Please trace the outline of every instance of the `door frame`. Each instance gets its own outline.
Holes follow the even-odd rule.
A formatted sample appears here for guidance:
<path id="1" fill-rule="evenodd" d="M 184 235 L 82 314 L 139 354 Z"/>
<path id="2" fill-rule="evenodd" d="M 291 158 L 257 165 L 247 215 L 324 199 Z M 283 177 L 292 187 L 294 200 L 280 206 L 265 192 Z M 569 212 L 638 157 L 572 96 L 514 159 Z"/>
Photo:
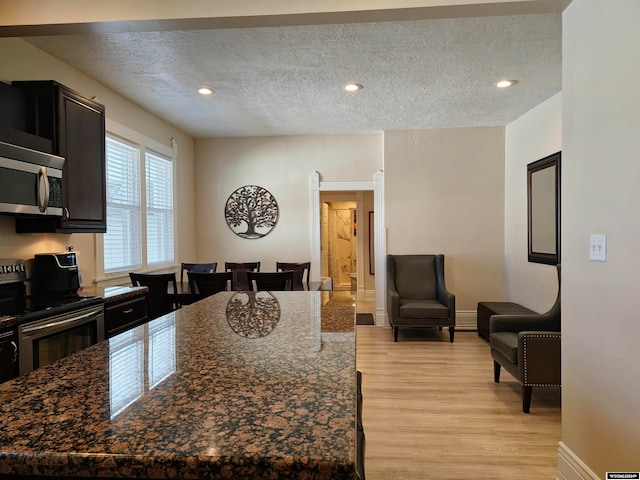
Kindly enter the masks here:
<path id="1" fill-rule="evenodd" d="M 320 180 L 320 175 L 316 170 L 309 175 L 310 237 L 311 281 L 320 281 L 321 261 L 321 235 L 320 231 L 321 221 L 320 192 L 349 191 L 353 192 L 362 191 L 374 191 L 374 202 L 375 222 L 374 226 L 375 262 L 375 303 L 376 309 L 375 324 L 379 326 L 388 326 L 385 307 L 386 299 L 385 291 L 386 281 L 386 268 L 385 264 L 386 248 L 386 234 L 384 210 L 384 174 L 381 169 L 374 173 L 371 181 L 331 182 L 324 182 Z"/>

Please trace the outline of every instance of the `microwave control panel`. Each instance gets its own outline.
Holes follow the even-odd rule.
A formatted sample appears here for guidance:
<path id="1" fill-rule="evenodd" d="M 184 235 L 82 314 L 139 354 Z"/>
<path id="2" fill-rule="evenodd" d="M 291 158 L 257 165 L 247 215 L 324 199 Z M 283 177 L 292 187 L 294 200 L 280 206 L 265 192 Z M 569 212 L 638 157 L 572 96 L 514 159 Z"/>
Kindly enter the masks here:
<path id="1" fill-rule="evenodd" d="M 62 180 L 61 178 L 48 176 L 49 190 L 49 196 L 48 207 L 54 207 L 61 208 L 63 207 Z"/>

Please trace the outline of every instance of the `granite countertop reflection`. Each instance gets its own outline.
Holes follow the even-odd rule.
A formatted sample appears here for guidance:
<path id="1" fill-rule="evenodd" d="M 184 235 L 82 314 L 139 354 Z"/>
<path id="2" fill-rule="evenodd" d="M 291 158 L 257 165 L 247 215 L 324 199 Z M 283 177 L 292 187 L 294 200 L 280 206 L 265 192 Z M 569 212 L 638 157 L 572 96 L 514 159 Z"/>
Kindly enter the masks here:
<path id="1" fill-rule="evenodd" d="M 333 304 L 325 292 L 222 292 L 128 331 L 18 379 L 0 385 L 0 474 L 131 478 L 332 479 L 355 479 L 356 370 L 355 365 L 355 312 Z M 325 328 L 331 316 L 341 323 L 338 331 Z"/>

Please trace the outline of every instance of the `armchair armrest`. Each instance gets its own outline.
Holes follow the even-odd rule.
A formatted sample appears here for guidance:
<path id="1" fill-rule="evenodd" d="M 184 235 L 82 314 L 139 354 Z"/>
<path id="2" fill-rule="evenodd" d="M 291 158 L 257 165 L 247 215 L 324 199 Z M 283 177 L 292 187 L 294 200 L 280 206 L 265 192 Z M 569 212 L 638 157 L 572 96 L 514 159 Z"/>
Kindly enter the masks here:
<path id="1" fill-rule="evenodd" d="M 451 312 L 455 312 L 455 295 L 449 291 L 446 286 L 444 274 L 444 255 L 437 255 L 436 260 L 437 294 L 439 302 L 448 307 Z"/>
<path id="2" fill-rule="evenodd" d="M 444 288 L 443 290 L 439 291 L 438 299 L 443 305 L 447 306 L 450 310 L 455 311 L 455 295 Z"/>
<path id="3" fill-rule="evenodd" d="M 399 318 L 399 310 L 400 298 L 399 293 L 395 290 L 388 288 L 387 295 L 387 311 L 390 317 L 395 318 Z"/>
<path id="4" fill-rule="evenodd" d="M 561 385 L 561 332 L 555 331 L 523 331 L 518 334 L 518 365 L 521 381 L 524 386 L 557 386 Z"/>

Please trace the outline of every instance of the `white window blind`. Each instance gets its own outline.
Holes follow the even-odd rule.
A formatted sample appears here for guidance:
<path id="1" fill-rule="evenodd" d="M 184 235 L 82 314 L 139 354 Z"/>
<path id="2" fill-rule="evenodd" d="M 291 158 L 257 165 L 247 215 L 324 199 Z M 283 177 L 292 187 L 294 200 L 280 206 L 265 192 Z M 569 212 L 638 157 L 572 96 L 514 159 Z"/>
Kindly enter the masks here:
<path id="1" fill-rule="evenodd" d="M 146 198 L 147 242 L 147 265 L 157 265 L 173 263 L 174 259 L 173 197 L 173 162 L 168 158 L 147 150 L 145 154 Z"/>
<path id="2" fill-rule="evenodd" d="M 121 271 L 129 271 L 141 268 L 142 259 L 140 174 L 140 165 L 139 148 L 107 136 L 106 141 L 107 203 L 107 232 L 104 236 L 104 272 L 109 273 Z"/>

